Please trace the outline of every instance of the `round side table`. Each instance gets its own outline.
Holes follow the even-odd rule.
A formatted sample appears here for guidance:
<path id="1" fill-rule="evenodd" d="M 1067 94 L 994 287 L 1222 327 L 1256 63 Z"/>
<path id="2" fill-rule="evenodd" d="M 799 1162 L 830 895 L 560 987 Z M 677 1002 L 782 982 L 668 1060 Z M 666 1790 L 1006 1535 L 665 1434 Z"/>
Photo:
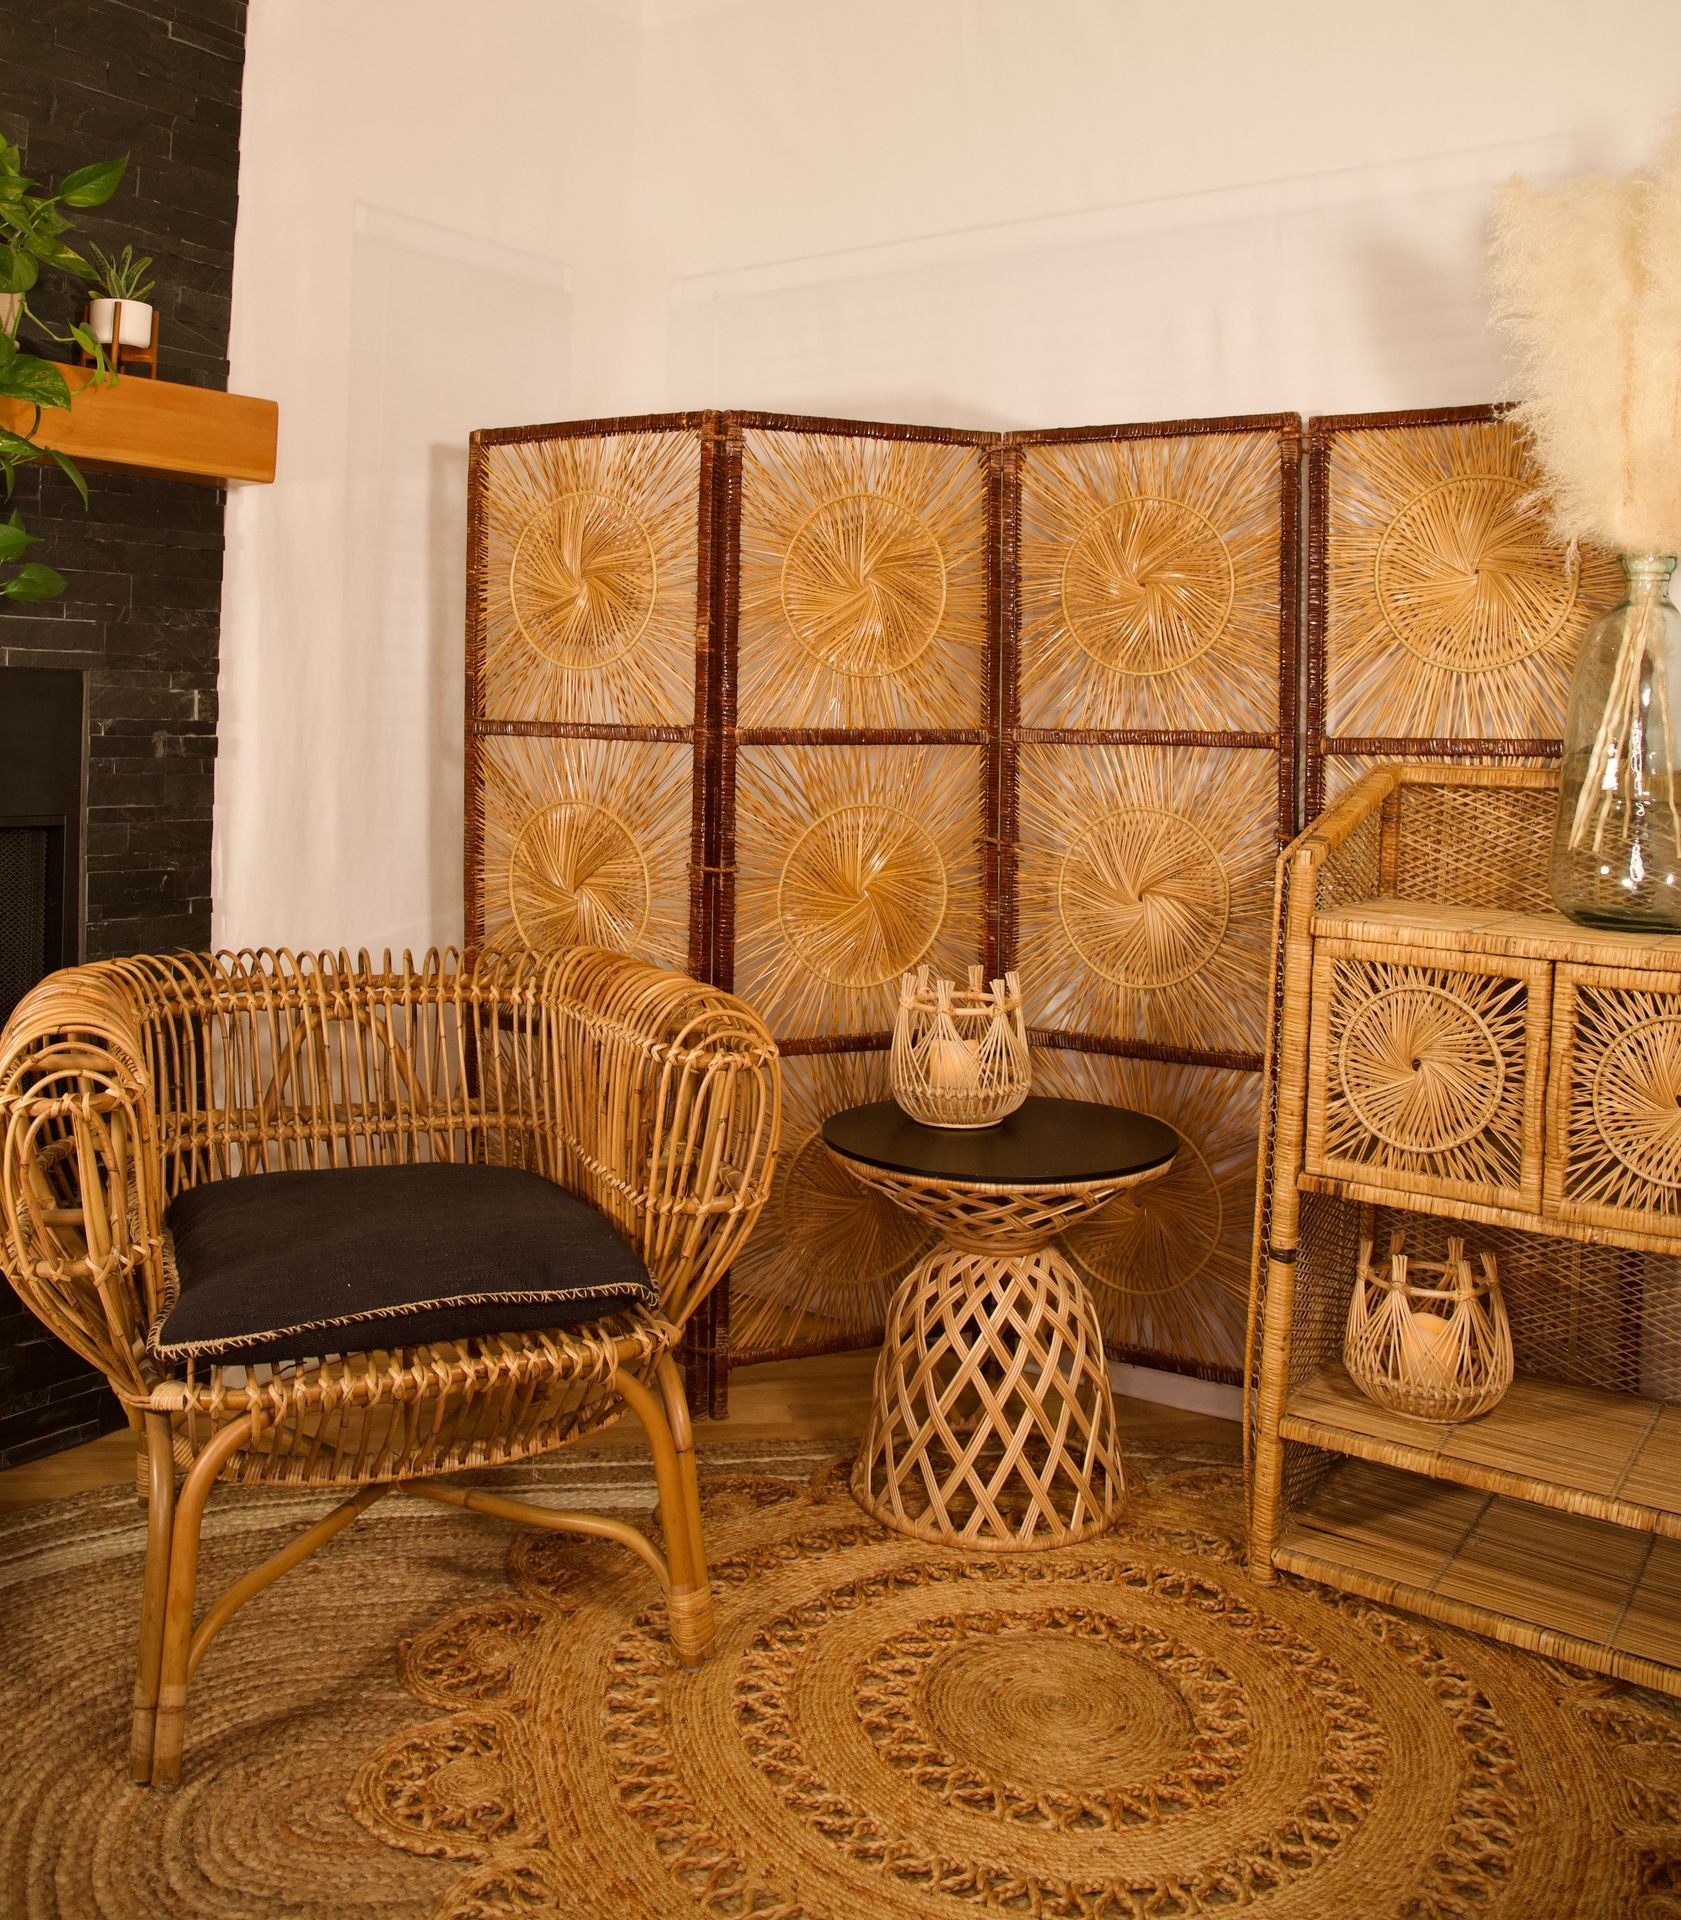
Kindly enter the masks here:
<path id="1" fill-rule="evenodd" d="M 1124 1480 L 1101 1336 L 1092 1302 L 1076 1270 L 1050 1241 L 1068 1226 L 1124 1191 L 1166 1173 L 1180 1144 L 1172 1128 L 1148 1116 L 1095 1103 L 1033 1097 L 994 1128 L 960 1131 L 921 1126 L 889 1100 L 832 1115 L 822 1130 L 826 1147 L 847 1172 L 937 1228 L 944 1242 L 903 1281 L 890 1306 L 875 1378 L 872 1417 L 852 1478 L 853 1493 L 867 1511 L 895 1530 L 948 1545 L 1041 1550 L 1088 1538 L 1110 1527 L 1123 1504 Z"/>

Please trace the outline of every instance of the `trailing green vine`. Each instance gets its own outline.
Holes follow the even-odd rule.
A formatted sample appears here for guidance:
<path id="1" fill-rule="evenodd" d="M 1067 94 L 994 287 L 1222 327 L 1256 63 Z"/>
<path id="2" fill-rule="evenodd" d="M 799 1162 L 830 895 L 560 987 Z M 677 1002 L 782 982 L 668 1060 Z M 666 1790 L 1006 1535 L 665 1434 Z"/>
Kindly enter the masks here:
<path id="1" fill-rule="evenodd" d="M 66 474 L 86 507 L 89 495 L 84 477 L 70 457 L 36 439 L 44 409 L 70 408 L 74 396 L 60 366 L 19 346 L 19 336 L 26 322 L 59 345 L 77 345 L 93 358 L 92 385 L 111 385 L 118 377 L 89 330 L 74 322 L 62 333 L 34 310 L 30 300 L 44 268 L 90 282 L 97 270 L 64 240 L 73 225 L 65 210 L 99 207 L 109 200 L 123 177 L 128 156 L 79 168 L 64 177 L 51 193 L 23 174 L 19 147 L 0 136 L 0 400 L 16 402 L 28 410 L 26 426 L 0 426 L 0 502 L 12 499 L 19 470 L 46 458 Z M 14 507 L 0 523 L 0 596 L 16 602 L 47 600 L 63 592 L 67 583 L 55 569 L 26 555 L 38 537 L 28 532 Z"/>

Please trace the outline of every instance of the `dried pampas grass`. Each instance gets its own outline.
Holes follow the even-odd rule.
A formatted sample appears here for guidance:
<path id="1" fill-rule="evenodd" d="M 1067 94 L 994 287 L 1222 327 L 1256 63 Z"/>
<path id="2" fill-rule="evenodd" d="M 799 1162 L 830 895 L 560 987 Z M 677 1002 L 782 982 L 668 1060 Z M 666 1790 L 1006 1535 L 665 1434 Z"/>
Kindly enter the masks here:
<path id="1" fill-rule="evenodd" d="M 1490 255 L 1495 321 L 1516 350 L 1516 417 L 1529 433 L 1550 489 L 1552 530 L 1563 540 L 1590 541 L 1627 554 L 1681 552 L 1681 123 L 1675 121 L 1653 168 L 1624 177 L 1588 176 L 1545 191 L 1516 178 L 1496 194 Z"/>

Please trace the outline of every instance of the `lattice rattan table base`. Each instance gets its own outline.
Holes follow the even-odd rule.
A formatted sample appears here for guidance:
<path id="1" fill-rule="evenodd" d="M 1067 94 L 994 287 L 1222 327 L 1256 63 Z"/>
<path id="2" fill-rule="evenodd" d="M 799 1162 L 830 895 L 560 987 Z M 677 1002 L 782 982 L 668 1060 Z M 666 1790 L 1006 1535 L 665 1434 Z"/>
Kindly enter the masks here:
<path id="1" fill-rule="evenodd" d="M 1073 1266 L 1050 1242 L 1055 1232 L 1151 1174 L 1065 1187 L 1005 1188 L 920 1179 L 837 1156 L 853 1175 L 941 1228 L 947 1240 L 904 1280 L 890 1307 L 877 1371 L 870 1424 L 854 1470 L 852 1491 L 867 1512 L 900 1532 L 943 1544 L 1003 1549 L 1046 1549 L 1093 1537 L 1113 1524 L 1124 1502 L 1125 1482 L 1099 1325 L 1088 1292 Z"/>

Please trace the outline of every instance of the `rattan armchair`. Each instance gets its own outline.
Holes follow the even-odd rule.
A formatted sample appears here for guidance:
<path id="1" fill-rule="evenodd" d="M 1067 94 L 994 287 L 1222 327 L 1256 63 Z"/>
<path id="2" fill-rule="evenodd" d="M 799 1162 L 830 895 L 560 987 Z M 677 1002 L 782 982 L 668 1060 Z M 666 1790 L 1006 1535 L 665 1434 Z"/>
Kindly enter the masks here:
<path id="1" fill-rule="evenodd" d="M 215 1634 L 241 1606 L 395 1489 L 532 1525 L 608 1537 L 638 1553 L 663 1585 L 675 1655 L 691 1667 L 710 1651 L 712 1626 L 689 1422 L 672 1351 L 687 1318 L 725 1270 L 765 1203 L 779 1126 L 779 1062 L 763 1023 L 732 996 L 616 954 L 579 948 L 556 955 L 428 955 L 420 964 L 274 952 L 122 959 L 62 971 L 29 992 L 0 1036 L 0 1201 L 6 1275 L 31 1311 L 107 1376 L 137 1435 L 148 1528 L 131 1751 L 132 1777 L 166 1787 L 179 1780 L 188 1685 Z M 542 1175 L 603 1212 L 644 1261 L 660 1301 L 584 1325 L 273 1365 L 159 1364 L 147 1344 L 177 1287 L 165 1207 L 187 1187 L 251 1172 L 441 1160 L 522 1168 Z M 628 1405 L 646 1429 L 657 1479 L 664 1549 L 622 1520 L 540 1508 L 437 1477 L 538 1456 L 611 1423 Z M 344 1501 L 218 1597 L 194 1626 L 197 1546 L 207 1496 L 214 1483 L 346 1490 Z"/>

